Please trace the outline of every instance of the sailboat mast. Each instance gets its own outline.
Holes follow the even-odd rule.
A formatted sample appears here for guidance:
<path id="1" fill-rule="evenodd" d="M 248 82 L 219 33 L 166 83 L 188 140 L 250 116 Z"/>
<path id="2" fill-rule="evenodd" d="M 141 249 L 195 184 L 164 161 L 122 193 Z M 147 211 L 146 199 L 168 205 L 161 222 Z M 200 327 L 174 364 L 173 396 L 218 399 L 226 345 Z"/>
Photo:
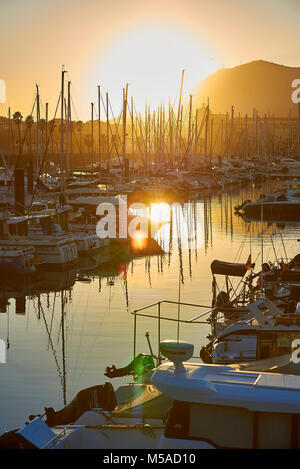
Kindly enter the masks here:
<path id="1" fill-rule="evenodd" d="M 181 106 L 182 94 L 184 75 L 184 70 L 182 70 L 181 84 L 180 88 L 180 92 L 178 108 L 177 122 L 176 129 L 176 134 L 175 149 L 175 153 L 177 153 L 178 149 L 178 136 L 179 126 L 181 111 Z"/>
<path id="2" fill-rule="evenodd" d="M 191 133 L 192 115 L 192 95 L 190 94 L 189 108 L 189 112 L 188 129 L 188 135 L 187 150 L 187 154 L 186 156 L 188 157 L 190 153 L 191 149 Z"/>
<path id="3" fill-rule="evenodd" d="M 61 81 L 61 155 L 60 162 L 61 182 L 61 192 L 63 192 L 64 188 L 64 178 L 63 174 L 64 166 L 64 126 L 63 122 L 64 118 L 64 76 L 65 72 L 63 66 L 62 70 Z"/>
<path id="4" fill-rule="evenodd" d="M 91 103 L 91 161 L 92 167 L 93 169 L 94 159 L 94 124 L 93 126 L 94 120 L 94 103 Z"/>
<path id="5" fill-rule="evenodd" d="M 208 151 L 208 135 L 209 117 L 209 98 L 207 98 L 206 116 L 205 123 L 205 134 L 204 151 L 205 163 L 207 163 Z"/>
<path id="6" fill-rule="evenodd" d="M 131 131 L 132 149 L 132 164 L 134 164 L 134 119 L 133 114 L 134 110 L 133 101 L 133 96 L 131 96 Z"/>
<path id="7" fill-rule="evenodd" d="M 235 107 L 231 106 L 231 122 L 230 139 L 230 159 L 232 159 L 233 155 L 233 132 L 234 114 L 234 108 Z"/>
<path id="8" fill-rule="evenodd" d="M 107 167 L 109 173 L 109 107 L 108 98 L 108 94 L 106 91 L 106 108 L 107 126 Z"/>
<path id="9" fill-rule="evenodd" d="M 126 89 L 123 88 L 123 141 L 122 145 L 123 155 L 122 161 L 123 167 L 123 179 L 126 175 L 126 128 L 127 108 L 127 100 L 128 88 L 128 84 L 126 84 Z"/>
<path id="10" fill-rule="evenodd" d="M 70 145 L 68 145 L 69 157 L 69 168 L 72 172 L 74 170 L 73 166 L 73 162 L 72 143 L 72 126 L 71 107 L 71 95 L 70 91 L 71 81 L 68 81 L 68 103 L 67 108 L 68 112 L 67 116 L 68 124 L 68 133 L 69 141 Z"/>
<path id="11" fill-rule="evenodd" d="M 100 86 L 98 85 L 98 126 L 98 153 L 99 171 L 99 182 L 101 182 L 101 130 L 100 111 L 100 98 L 101 100 Z"/>
<path id="12" fill-rule="evenodd" d="M 39 168 L 39 131 L 40 111 L 40 103 L 39 88 L 37 84 L 36 85 L 37 95 L 36 104 L 37 104 L 36 111 L 36 174 L 38 174 Z"/>

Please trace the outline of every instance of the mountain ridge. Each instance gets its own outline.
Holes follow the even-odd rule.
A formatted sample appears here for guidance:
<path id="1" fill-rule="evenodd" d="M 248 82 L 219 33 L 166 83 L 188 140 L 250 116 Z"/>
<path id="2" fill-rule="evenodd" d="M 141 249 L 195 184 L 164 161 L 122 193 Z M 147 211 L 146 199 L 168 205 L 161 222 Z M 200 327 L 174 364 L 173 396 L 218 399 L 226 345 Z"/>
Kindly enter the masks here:
<path id="1" fill-rule="evenodd" d="M 230 68 L 222 68 L 210 75 L 199 83 L 195 90 L 196 95 L 194 101 L 197 107 L 201 106 L 204 101 L 205 103 L 208 96 L 210 99 L 210 106 L 213 113 L 222 113 L 229 112 L 233 104 L 236 113 L 252 115 L 254 107 L 260 115 L 274 115 L 276 117 L 298 117 L 298 105 L 292 102 L 291 95 L 294 90 L 291 85 L 294 79 L 300 79 L 300 67 L 292 67 L 259 59 Z"/>

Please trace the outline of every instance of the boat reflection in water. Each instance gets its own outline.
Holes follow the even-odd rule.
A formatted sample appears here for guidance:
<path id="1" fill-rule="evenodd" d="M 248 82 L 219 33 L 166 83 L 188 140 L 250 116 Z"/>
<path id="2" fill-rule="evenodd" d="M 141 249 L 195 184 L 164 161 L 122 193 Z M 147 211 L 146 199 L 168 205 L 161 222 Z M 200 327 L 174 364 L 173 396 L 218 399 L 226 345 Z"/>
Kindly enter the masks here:
<path id="1" fill-rule="evenodd" d="M 3 385 L 1 390 L 2 414 L 1 432 L 22 425 L 30 413 L 42 412 L 44 404 L 60 409 L 80 391 L 103 382 L 101 375 L 106 366 L 114 364 L 124 367 L 132 360 L 132 339 L 133 331 L 130 311 L 141 308 L 147 303 L 152 304 L 162 299 L 176 300 L 181 294 L 181 302 L 190 303 L 192 311 L 187 320 L 196 316 L 195 304 L 211 305 L 212 298 L 210 265 L 214 259 L 221 259 L 227 262 L 245 262 L 252 248 L 252 260 L 257 266 L 261 265 L 259 254 L 261 247 L 261 223 L 246 224 L 242 218 L 234 216 L 234 206 L 241 200 L 246 199 L 249 189 L 239 189 L 235 192 L 219 194 L 212 197 L 204 195 L 187 203 L 173 206 L 171 211 L 160 203 L 148 205 L 146 214 L 163 222 L 149 244 L 140 235 L 132 242 L 116 243 L 91 255 L 79 256 L 77 266 L 64 272 L 41 272 L 36 279 L 10 283 L 2 279 L 2 310 L 9 311 L 10 330 L 13 334 L 8 359 L 12 366 L 3 367 Z M 206 317 L 198 320 L 198 329 L 190 328 L 189 323 L 181 322 L 180 339 L 195 343 L 198 360 L 201 346 L 207 343 L 207 334 L 212 331 Z M 290 229 L 287 225 L 281 232 L 289 255 L 293 258 L 299 251 L 289 244 L 299 237 L 297 224 Z M 151 334 L 153 350 L 157 351 L 158 341 L 154 339 L 153 331 L 157 331 L 157 322 L 147 316 L 141 326 Z M 161 339 L 176 337 L 175 322 L 171 320 L 161 327 Z M 16 316 L 13 311 L 15 299 L 20 297 L 18 311 L 22 311 L 21 298 L 26 297 L 26 317 Z M 269 239 L 266 235 L 264 261 L 270 260 L 273 250 Z M 280 236 L 274 236 L 275 251 L 281 256 L 282 246 Z M 141 341 L 137 340 L 138 351 L 146 351 L 144 334 Z M 2 335 L 5 339 L 5 314 L 1 314 Z M 167 304 L 161 316 L 168 316 L 172 305 Z M 252 201 L 256 199 L 255 189 L 250 188 Z M 237 277 L 232 283 L 233 289 L 241 279 Z M 268 227 L 263 223 L 264 234 L 268 234 Z M 178 313 L 177 305 L 173 305 L 176 318 Z M 14 398 L 10 397 L 12 386 L 14 390 Z M 15 362 L 19 365 L 17 370 L 13 368 Z"/>

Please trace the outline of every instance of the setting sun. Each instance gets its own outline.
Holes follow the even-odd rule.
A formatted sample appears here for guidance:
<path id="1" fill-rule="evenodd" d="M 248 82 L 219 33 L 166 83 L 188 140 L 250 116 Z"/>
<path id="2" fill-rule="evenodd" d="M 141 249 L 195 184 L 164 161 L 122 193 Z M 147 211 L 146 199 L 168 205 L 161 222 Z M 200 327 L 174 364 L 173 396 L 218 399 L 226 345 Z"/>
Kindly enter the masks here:
<path id="1" fill-rule="evenodd" d="M 0 2 L 1 71 L 0 86 L 0 449 L 95 450 L 95 464 L 138 466 L 144 464 L 200 464 L 201 449 L 300 449 L 300 320 L 300 45 L 299 0 L 25 0 L 4 0 Z"/>
<path id="2" fill-rule="evenodd" d="M 217 69 L 215 59 L 211 57 L 207 46 L 189 32 L 166 25 L 154 24 L 144 28 L 134 30 L 116 38 L 112 43 L 107 45 L 105 53 L 90 66 L 94 69 L 91 83 L 96 82 L 102 84 L 102 89 L 109 92 L 115 114 L 120 111 L 122 89 L 127 82 L 129 86 L 129 94 L 133 96 L 135 105 L 139 112 L 143 112 L 145 105 L 145 98 L 152 108 L 156 108 L 162 100 L 170 98 L 172 105 L 178 98 L 180 88 L 181 70 L 185 70 L 183 93 L 183 100 L 194 89 L 199 81 Z"/>

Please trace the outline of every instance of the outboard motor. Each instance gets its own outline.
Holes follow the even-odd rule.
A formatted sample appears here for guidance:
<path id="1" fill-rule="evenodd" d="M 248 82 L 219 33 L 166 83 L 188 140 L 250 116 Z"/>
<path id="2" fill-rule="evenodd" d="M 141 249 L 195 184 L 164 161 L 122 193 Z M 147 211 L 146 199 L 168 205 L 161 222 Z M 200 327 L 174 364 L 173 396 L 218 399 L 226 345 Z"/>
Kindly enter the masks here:
<path id="1" fill-rule="evenodd" d="M 45 407 L 46 416 L 47 418 L 46 422 L 48 426 L 65 425 L 75 421 L 85 412 L 93 408 L 100 408 L 107 411 L 113 411 L 117 405 L 117 402 L 114 390 L 112 385 L 109 381 L 104 384 L 92 387 L 80 391 L 70 403 L 64 408 L 58 411 L 56 411 L 52 408 Z"/>

